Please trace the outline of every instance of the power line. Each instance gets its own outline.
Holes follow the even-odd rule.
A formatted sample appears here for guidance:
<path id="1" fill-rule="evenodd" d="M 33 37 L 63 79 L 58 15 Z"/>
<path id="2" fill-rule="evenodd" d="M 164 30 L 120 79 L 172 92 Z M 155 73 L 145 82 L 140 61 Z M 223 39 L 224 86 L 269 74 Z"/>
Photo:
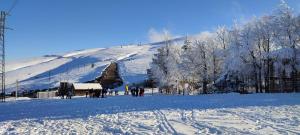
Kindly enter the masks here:
<path id="1" fill-rule="evenodd" d="M 18 0 L 14 0 L 11 7 L 9 9 L 7 13 L 8 14 L 10 14 L 16 6 L 18 4 Z"/>

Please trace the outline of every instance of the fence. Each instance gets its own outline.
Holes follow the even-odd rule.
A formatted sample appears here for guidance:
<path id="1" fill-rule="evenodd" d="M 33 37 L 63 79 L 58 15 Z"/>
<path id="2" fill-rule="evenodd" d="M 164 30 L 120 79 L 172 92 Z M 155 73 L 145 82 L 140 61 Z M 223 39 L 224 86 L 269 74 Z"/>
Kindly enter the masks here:
<path id="1" fill-rule="evenodd" d="M 37 94 L 37 98 L 42 99 L 52 98 L 57 96 L 57 91 L 48 91 L 44 92 L 38 92 Z"/>

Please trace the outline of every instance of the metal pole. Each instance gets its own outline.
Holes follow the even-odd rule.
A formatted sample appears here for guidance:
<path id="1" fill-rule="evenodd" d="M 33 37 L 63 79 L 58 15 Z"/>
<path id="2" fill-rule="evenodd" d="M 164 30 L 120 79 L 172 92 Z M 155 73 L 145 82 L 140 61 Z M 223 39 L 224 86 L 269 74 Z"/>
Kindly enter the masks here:
<path id="1" fill-rule="evenodd" d="M 49 87 L 48 91 L 50 91 L 51 83 L 51 71 L 48 72 L 49 76 L 48 75 L 49 79 Z"/>
<path id="2" fill-rule="evenodd" d="M 5 95 L 6 97 L 5 88 L 5 34 L 4 36 L 5 30 L 5 24 L 6 12 L 2 11 L 1 10 L 0 21 L 0 38 L 1 50 L 2 48 L 1 53 L 1 78 L 0 76 L 1 80 L 1 101 L 4 102 L 5 102 Z"/>
<path id="3" fill-rule="evenodd" d="M 16 93 L 15 97 L 16 95 L 16 101 L 18 97 L 18 92 L 19 86 L 18 79 L 16 82 L 16 91 L 15 95 Z"/>
<path id="4" fill-rule="evenodd" d="M 3 49 L 3 20 L 4 18 L 2 10 L 0 13 L 0 39 L 1 49 Z M 2 85 L 2 74 L 3 76 L 2 71 L 2 67 L 1 70 L 1 74 L 0 72 L 1 76 L 0 78 L 1 80 L 0 84 L 1 82 L 1 102 L 4 102 L 4 93 Z M 1 67 L 2 65 L 2 58 L 1 60 Z"/>
<path id="5" fill-rule="evenodd" d="M 152 97 L 153 95 L 153 86 L 152 88 Z"/>
<path id="6" fill-rule="evenodd" d="M 51 71 L 49 71 L 49 88 L 47 92 L 47 98 L 50 98 L 49 92 L 51 88 Z"/>
<path id="7" fill-rule="evenodd" d="M 179 93 L 178 86 L 178 80 L 176 80 L 176 93 Z"/>

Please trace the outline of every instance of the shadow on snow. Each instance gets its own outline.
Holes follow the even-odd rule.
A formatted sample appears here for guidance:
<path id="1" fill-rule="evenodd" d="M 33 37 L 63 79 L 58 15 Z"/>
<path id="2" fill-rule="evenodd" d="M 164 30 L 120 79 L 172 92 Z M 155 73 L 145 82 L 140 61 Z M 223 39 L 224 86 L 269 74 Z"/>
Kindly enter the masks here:
<path id="1" fill-rule="evenodd" d="M 188 96 L 158 96 L 160 95 L 153 96 L 147 95 L 143 97 L 120 96 L 104 98 L 105 99 L 97 98 L 93 99 L 91 98 L 79 98 L 68 100 L 64 99 L 34 100 L 11 102 L 0 104 L 1 111 L 0 112 L 0 121 L 30 119 L 35 119 L 39 120 L 44 119 L 67 119 L 80 118 L 84 119 L 99 114 L 111 114 L 123 112 L 142 111 L 148 111 L 162 109 L 182 109 L 186 110 L 195 109 L 206 109 L 231 108 L 257 106 L 270 106 L 293 105 L 300 105 L 300 93 L 293 93 L 289 94 L 252 94 L 248 95 L 230 94 L 214 94 L 210 95 Z"/>

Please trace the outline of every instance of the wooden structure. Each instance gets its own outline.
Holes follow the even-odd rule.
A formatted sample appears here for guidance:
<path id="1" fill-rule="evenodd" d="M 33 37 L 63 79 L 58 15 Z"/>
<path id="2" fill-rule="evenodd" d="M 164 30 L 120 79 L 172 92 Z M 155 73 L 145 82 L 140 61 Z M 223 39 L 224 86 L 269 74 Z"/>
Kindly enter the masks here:
<path id="1" fill-rule="evenodd" d="M 73 92 L 74 95 L 77 96 L 84 96 L 88 94 L 88 95 L 92 96 L 97 93 L 101 94 L 100 93 L 102 89 L 102 86 L 98 83 L 73 83 L 71 88 Z"/>
<path id="2" fill-rule="evenodd" d="M 97 78 L 94 82 L 99 82 L 104 89 L 108 89 L 108 88 L 112 89 L 117 87 L 122 86 L 123 82 L 119 74 L 118 68 L 118 64 L 114 62 L 112 62 L 103 72 L 101 76 L 102 77 Z"/>

